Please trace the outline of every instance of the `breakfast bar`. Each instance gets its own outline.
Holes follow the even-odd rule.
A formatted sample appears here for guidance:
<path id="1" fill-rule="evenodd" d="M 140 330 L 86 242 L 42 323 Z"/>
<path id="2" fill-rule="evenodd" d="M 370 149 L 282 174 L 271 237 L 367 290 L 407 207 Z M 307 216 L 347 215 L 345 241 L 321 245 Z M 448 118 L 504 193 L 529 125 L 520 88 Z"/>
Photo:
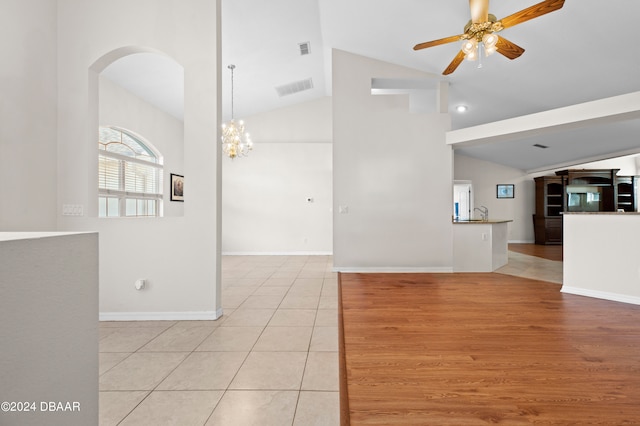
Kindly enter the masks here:
<path id="1" fill-rule="evenodd" d="M 508 263 L 508 246 L 507 242 L 508 230 L 508 223 L 513 220 L 453 220 L 453 272 L 492 272 Z"/>
<path id="2" fill-rule="evenodd" d="M 582 213 L 565 213 L 563 218 L 564 236 L 563 286 L 561 292 L 615 301 L 640 305 L 640 262 L 637 257 L 640 250 L 640 212 L 584 212 Z"/>

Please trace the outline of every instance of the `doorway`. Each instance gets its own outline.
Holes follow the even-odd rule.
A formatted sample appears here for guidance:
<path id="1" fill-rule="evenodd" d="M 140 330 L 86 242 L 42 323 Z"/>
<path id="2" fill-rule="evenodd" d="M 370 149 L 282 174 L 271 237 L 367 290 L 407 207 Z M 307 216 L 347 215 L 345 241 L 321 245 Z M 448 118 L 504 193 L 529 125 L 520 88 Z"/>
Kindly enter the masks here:
<path id="1" fill-rule="evenodd" d="M 471 181 L 455 180 L 453 187 L 453 214 L 454 220 L 469 220 L 472 218 L 473 206 L 473 190 Z"/>

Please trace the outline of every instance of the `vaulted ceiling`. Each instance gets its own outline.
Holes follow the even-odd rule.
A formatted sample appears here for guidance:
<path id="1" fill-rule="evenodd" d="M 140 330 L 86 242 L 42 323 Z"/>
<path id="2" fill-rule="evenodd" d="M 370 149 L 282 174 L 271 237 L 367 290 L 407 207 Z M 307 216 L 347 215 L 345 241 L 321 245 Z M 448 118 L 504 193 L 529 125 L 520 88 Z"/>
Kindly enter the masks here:
<path id="1" fill-rule="evenodd" d="M 450 107 L 453 128 L 458 129 L 624 94 L 640 90 L 640 49 L 637 45 L 636 19 L 640 14 L 640 2 L 625 0 L 567 0 L 562 9 L 504 30 L 501 35 L 525 49 L 525 54 L 513 61 L 496 54 L 485 59 L 480 70 L 475 63 L 466 61 L 452 74 L 447 77 L 440 75 L 460 49 L 457 42 L 414 52 L 412 47 L 418 43 L 461 33 L 470 16 L 468 0 L 275 0 L 267 2 L 256 0 L 223 0 L 223 64 L 236 64 L 236 115 L 247 115 L 331 94 L 331 49 L 335 48 L 424 71 L 450 83 Z M 620 122 L 591 126 L 521 139 L 461 148 L 459 152 L 525 170 L 542 169 L 561 163 L 569 164 L 621 153 L 640 152 L 640 119 L 634 118 Z M 489 11 L 499 19 L 535 4 L 541 0 L 491 0 Z M 313 78 L 313 89 L 279 98 L 274 87 L 308 78 Z M 310 55 L 300 56 L 298 43 L 310 43 Z M 464 114 L 455 113 L 454 108 L 462 104 L 469 108 Z M 530 150 L 537 143 L 549 146 L 544 150 Z"/>
<path id="2" fill-rule="evenodd" d="M 222 45 L 223 107 L 225 118 L 230 115 L 230 72 L 226 66 L 234 63 L 234 113 L 238 118 L 331 95 L 331 52 L 334 48 L 423 71 L 450 83 L 449 102 L 453 129 L 459 129 L 629 93 L 640 91 L 640 48 L 637 43 L 637 20 L 640 15 L 640 2 L 629 0 L 567 0 L 562 9 L 504 30 L 500 35 L 526 49 L 521 57 L 512 61 L 498 54 L 486 58 L 479 70 L 474 62 L 464 61 L 454 73 L 446 77 L 440 75 L 460 49 L 458 42 L 416 51 L 412 49 L 415 44 L 462 33 L 470 16 L 468 0 L 252 0 L 222 0 Z M 539 169 L 557 164 L 560 151 L 568 164 L 590 158 L 602 158 L 619 153 L 640 152 L 640 119 L 633 115 L 622 121 L 512 141 L 461 148 L 461 152 L 525 170 Z M 489 11 L 499 19 L 539 2 L 541 0 L 492 0 Z M 280 97 L 277 88 L 311 79 L 312 88 Z M 530 155 L 528 147 L 537 142 L 550 148 Z M 463 115 L 454 111 L 456 105 L 465 105 L 469 108 Z M 308 43 L 309 55 L 301 55 L 300 43 Z"/>

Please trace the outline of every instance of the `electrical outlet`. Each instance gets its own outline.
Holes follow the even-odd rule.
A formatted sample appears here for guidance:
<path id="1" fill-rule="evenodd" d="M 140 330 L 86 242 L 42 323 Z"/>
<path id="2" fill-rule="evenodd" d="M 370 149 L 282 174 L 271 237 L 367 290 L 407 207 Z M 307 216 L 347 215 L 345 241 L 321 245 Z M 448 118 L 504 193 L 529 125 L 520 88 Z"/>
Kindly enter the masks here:
<path id="1" fill-rule="evenodd" d="M 62 215 L 65 216 L 83 216 L 84 214 L 84 210 L 83 205 L 75 204 L 64 204 L 62 207 Z"/>

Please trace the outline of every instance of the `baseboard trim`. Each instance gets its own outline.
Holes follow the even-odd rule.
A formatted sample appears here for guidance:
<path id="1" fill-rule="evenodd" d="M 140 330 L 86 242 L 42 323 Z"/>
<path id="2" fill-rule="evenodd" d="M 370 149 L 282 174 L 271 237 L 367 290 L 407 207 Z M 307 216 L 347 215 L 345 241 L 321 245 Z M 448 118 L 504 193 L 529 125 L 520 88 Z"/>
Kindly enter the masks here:
<path id="1" fill-rule="evenodd" d="M 510 240 L 509 239 L 508 244 L 534 244 L 535 242 L 535 240 Z"/>
<path id="2" fill-rule="evenodd" d="M 334 254 L 330 251 L 295 251 L 291 252 L 222 252 L 222 256 L 330 256 Z"/>
<path id="3" fill-rule="evenodd" d="M 453 273 L 453 267 L 334 267 L 332 272 L 351 273 Z"/>
<path id="4" fill-rule="evenodd" d="M 223 309 L 221 308 L 216 311 L 173 312 L 103 312 L 99 313 L 99 321 L 159 321 L 163 320 L 184 321 L 207 320 L 218 320 L 223 314 Z"/>
<path id="5" fill-rule="evenodd" d="M 631 304 L 640 305 L 640 297 L 624 295 L 620 294 L 586 289 L 574 287 L 563 285 L 561 292 L 576 295 L 589 297 Z"/>

